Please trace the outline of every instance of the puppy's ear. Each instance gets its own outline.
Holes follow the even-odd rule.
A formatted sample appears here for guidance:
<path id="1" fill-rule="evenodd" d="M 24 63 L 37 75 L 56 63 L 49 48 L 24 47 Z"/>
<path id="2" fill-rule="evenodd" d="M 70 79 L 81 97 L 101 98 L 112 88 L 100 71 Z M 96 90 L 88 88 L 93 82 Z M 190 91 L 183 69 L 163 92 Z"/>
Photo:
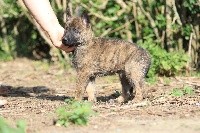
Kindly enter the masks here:
<path id="1" fill-rule="evenodd" d="M 77 17 L 81 17 L 81 19 L 82 19 L 84 24 L 87 26 L 91 25 L 90 24 L 89 16 L 88 15 L 86 11 L 80 6 L 79 6 L 75 9 L 75 13 Z"/>
<path id="2" fill-rule="evenodd" d="M 83 23 L 87 26 L 91 25 L 90 24 L 90 20 L 88 14 L 85 12 L 83 12 L 81 17 L 83 21 Z"/>
<path id="3" fill-rule="evenodd" d="M 81 17 L 83 10 L 84 9 L 80 6 L 78 6 L 77 8 L 76 6 L 75 12 L 75 16 L 80 17 Z"/>
<path id="4" fill-rule="evenodd" d="M 72 11 L 69 6 L 66 10 L 66 22 L 68 22 L 72 17 Z"/>

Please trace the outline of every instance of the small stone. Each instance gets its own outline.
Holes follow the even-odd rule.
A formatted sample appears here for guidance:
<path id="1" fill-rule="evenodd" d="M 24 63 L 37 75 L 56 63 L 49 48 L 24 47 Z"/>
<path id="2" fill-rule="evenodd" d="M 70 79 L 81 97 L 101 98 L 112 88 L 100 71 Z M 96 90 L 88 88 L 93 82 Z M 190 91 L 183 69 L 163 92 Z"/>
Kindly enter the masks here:
<path id="1" fill-rule="evenodd" d="M 195 105 L 200 107 L 200 102 L 197 102 Z"/>
<path id="2" fill-rule="evenodd" d="M 6 105 L 7 104 L 7 100 L 0 100 L 0 107 Z"/>

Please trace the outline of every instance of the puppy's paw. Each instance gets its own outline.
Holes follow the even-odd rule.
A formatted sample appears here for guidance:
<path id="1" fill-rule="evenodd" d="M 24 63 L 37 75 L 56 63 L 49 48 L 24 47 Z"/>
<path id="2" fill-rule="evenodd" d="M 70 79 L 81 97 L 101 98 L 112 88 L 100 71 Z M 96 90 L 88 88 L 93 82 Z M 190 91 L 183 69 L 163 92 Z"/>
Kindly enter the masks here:
<path id="1" fill-rule="evenodd" d="M 128 101 L 128 98 L 124 98 L 123 96 L 118 96 L 120 97 L 116 98 L 116 102 L 119 103 L 124 103 Z"/>
<path id="2" fill-rule="evenodd" d="M 94 103 L 97 101 L 96 97 L 88 97 L 88 101 Z"/>

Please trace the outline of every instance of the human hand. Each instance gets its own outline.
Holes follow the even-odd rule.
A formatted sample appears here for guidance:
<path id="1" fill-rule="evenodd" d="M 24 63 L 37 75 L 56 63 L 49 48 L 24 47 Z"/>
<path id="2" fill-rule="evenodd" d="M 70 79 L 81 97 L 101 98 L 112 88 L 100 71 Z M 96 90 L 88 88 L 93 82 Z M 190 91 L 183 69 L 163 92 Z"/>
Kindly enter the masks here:
<path id="1" fill-rule="evenodd" d="M 58 28 L 52 27 L 52 29 L 49 29 L 49 33 L 48 33 L 52 42 L 54 46 L 68 53 L 68 52 L 72 52 L 75 48 L 74 47 L 70 47 L 66 46 L 63 44 L 62 43 L 62 39 L 64 32 L 64 28 L 60 26 L 56 27 Z"/>
<path id="2" fill-rule="evenodd" d="M 50 0 L 23 0 L 23 1 L 25 5 L 32 14 L 34 18 L 37 22 L 48 35 L 49 35 L 50 39 L 54 46 L 66 52 L 70 52 L 74 50 L 74 48 L 72 47 L 64 46 L 66 45 L 62 44 L 62 37 L 64 33 L 64 28 L 60 25 L 56 16 L 53 10 L 49 1 Z"/>

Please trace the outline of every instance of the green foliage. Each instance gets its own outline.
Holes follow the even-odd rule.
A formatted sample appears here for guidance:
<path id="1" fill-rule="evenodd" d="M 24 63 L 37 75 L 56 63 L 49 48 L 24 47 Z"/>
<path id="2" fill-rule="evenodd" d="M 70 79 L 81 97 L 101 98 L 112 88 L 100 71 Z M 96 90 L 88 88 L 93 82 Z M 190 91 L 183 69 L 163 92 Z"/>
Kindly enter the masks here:
<path id="1" fill-rule="evenodd" d="M 15 45 L 15 41 L 16 43 L 14 36 L 16 36 L 16 34 L 18 34 L 16 30 L 18 30 L 14 26 L 17 20 L 17 18 L 20 13 L 21 12 L 19 7 L 15 5 L 17 4 L 16 3 L 10 0 L 7 0 L 0 3 L 1 4 L 1 8 L 0 15 L 1 15 L 0 19 L 1 23 L 0 28 L 0 53 L 4 56 L 0 56 L 0 60 L 11 60 L 15 53 L 14 51 L 16 46 Z"/>
<path id="2" fill-rule="evenodd" d="M 166 19 L 164 15 L 165 14 L 160 14 L 156 15 L 156 19 L 155 23 L 156 21 L 156 26 L 161 29 L 165 29 L 166 25 Z"/>
<path id="3" fill-rule="evenodd" d="M 149 25 L 148 21 L 144 15 L 141 15 L 137 16 L 137 21 L 144 26 L 148 26 Z"/>
<path id="4" fill-rule="evenodd" d="M 194 93 L 194 89 L 193 88 L 188 86 L 184 86 L 183 88 L 174 88 L 172 91 L 171 95 L 176 97 L 180 97 L 186 95 L 193 95 Z"/>
<path id="5" fill-rule="evenodd" d="M 198 4 L 200 4 L 198 0 L 184 0 L 183 5 L 185 7 L 193 14 L 195 14 L 200 12 L 200 5 Z"/>
<path id="6" fill-rule="evenodd" d="M 189 40 L 190 36 L 190 35 L 192 32 L 192 27 L 188 24 L 183 27 L 182 28 L 182 35 L 186 38 L 184 39 Z"/>
<path id="7" fill-rule="evenodd" d="M 68 104 L 64 105 L 66 106 L 60 107 L 56 110 L 57 116 L 58 114 L 58 119 L 56 123 L 56 125 L 67 126 L 71 123 L 73 124 L 80 125 L 86 125 L 88 122 L 89 117 L 93 115 L 94 113 L 94 112 L 91 107 L 92 107 L 91 103 L 85 101 L 81 102 L 72 100 L 67 100 L 66 103 Z"/>
<path id="8" fill-rule="evenodd" d="M 8 61 L 13 59 L 13 57 L 8 53 L 2 50 L 0 50 L 0 61 Z"/>
<path id="9" fill-rule="evenodd" d="M 129 14 L 131 13 L 131 9 L 129 6 L 124 12 L 120 12 L 121 7 L 120 6 L 116 1 L 109 0 L 107 4 L 104 8 L 100 8 L 104 2 L 105 1 L 98 1 L 100 0 L 95 1 L 91 1 L 93 2 L 87 0 L 83 1 L 77 0 L 72 1 L 72 2 L 75 8 L 78 5 L 84 5 L 85 8 L 83 8 L 87 11 L 92 14 L 99 14 L 99 16 L 104 16 L 103 18 L 101 17 L 96 17 L 93 15 L 90 16 L 90 21 L 92 25 L 93 31 L 94 31 L 96 36 L 103 36 L 101 35 L 108 37 L 115 37 L 120 38 L 127 39 L 127 35 L 125 33 L 127 29 L 133 32 L 134 32 L 133 27 L 129 25 L 127 28 L 128 29 L 122 28 L 118 29 L 116 33 L 112 31 L 122 26 L 126 23 L 126 20 L 130 20 L 134 18 L 130 15 Z M 91 4 L 92 3 L 94 4 Z"/>
<path id="10" fill-rule="evenodd" d="M 18 121 L 16 125 L 16 128 L 14 128 L 8 125 L 6 121 L 1 117 L 0 118 L 0 133 L 25 133 L 26 131 L 26 125 L 24 121 Z"/>
<path id="11" fill-rule="evenodd" d="M 173 33 L 178 34 L 179 33 L 181 28 L 183 28 L 181 26 L 175 23 L 176 24 L 172 24 L 172 29 Z"/>
<path id="12" fill-rule="evenodd" d="M 23 56 L 29 57 L 33 56 L 33 51 L 34 51 L 39 48 L 47 46 L 46 45 L 46 44 L 39 34 L 35 27 L 33 25 L 26 16 L 27 12 L 22 9 L 18 4 L 18 2 L 10 0 L 5 0 L 0 2 L 1 9 L 0 12 L 0 20 L 1 24 L 0 25 L 0 56 L 1 54 L 0 59 L 4 61 L 13 59 L 16 57 L 25 57 Z M 45 50 L 48 52 L 47 48 Z"/>
<path id="13" fill-rule="evenodd" d="M 144 37 L 144 41 L 141 40 L 137 43 L 149 51 L 151 55 L 152 59 L 152 63 L 151 68 L 148 74 L 148 77 L 151 78 L 152 78 L 157 74 L 164 76 L 171 76 L 179 73 L 183 71 L 186 65 L 188 58 L 186 54 L 184 52 L 180 51 L 172 52 L 170 53 L 160 47 L 158 43 L 153 40 L 154 35 L 151 35 Z"/>

